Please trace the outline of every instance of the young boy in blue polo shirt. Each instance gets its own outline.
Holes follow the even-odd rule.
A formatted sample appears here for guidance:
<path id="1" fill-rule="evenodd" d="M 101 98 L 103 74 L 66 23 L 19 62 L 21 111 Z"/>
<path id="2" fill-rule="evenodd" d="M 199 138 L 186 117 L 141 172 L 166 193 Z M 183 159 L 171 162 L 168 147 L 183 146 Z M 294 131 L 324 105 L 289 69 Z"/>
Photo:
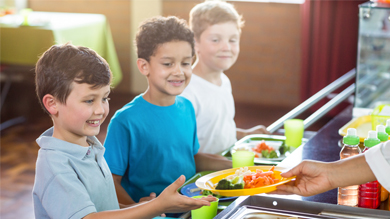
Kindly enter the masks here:
<path id="1" fill-rule="evenodd" d="M 199 145 L 197 137 L 195 113 L 191 102 L 184 97 L 178 96 L 190 82 L 192 72 L 191 64 L 194 53 L 194 40 L 192 31 L 188 28 L 185 21 L 174 17 L 156 17 L 148 20 L 140 25 L 136 38 L 136 42 L 138 57 L 137 64 L 139 71 L 148 79 L 148 87 L 146 91 L 135 98 L 115 113 L 109 125 L 105 142 L 106 151 L 105 157 L 113 175 L 119 203 L 124 204 L 130 204 L 150 198 L 160 194 L 164 188 L 182 174 L 189 178 L 197 172 L 205 170 L 218 170 L 232 168 L 231 161 L 219 155 L 198 153 Z"/>
<path id="2" fill-rule="evenodd" d="M 103 156 L 105 149 L 95 136 L 99 133 L 100 127 L 108 115 L 109 109 L 108 99 L 112 75 L 107 62 L 92 50 L 85 47 L 77 47 L 70 44 L 53 46 L 42 55 L 36 66 L 36 90 L 38 98 L 43 108 L 50 116 L 53 122 L 53 127 L 44 132 L 37 140 L 40 147 L 36 165 L 36 175 L 33 190 L 33 199 L 35 218 L 136 218 L 151 218 L 167 212 L 180 212 L 197 208 L 208 204 L 215 199 L 209 196 L 200 201 L 178 194 L 177 189 L 186 181 L 183 175 L 165 190 L 159 197 L 141 205 L 119 210 L 119 206 L 111 173 Z"/>

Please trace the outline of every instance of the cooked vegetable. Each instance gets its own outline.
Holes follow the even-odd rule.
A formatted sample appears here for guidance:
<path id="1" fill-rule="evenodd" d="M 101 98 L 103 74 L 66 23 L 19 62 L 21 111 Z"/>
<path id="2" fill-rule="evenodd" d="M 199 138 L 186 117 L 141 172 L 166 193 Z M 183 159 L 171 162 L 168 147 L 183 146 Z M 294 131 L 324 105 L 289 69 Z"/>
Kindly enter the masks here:
<path id="1" fill-rule="evenodd" d="M 260 153 L 262 153 L 262 157 L 265 158 L 278 158 L 278 157 L 277 153 L 273 150 L 273 151 L 264 150 Z"/>
<path id="2" fill-rule="evenodd" d="M 283 155 L 287 152 L 290 151 L 290 147 L 286 145 L 283 145 L 279 147 L 279 151 L 281 155 Z"/>
<path id="3" fill-rule="evenodd" d="M 236 176 L 233 180 L 223 179 L 220 180 L 217 185 L 215 189 L 220 190 L 238 189 L 243 189 L 245 185 L 245 182 L 243 180 L 243 176 Z"/>
<path id="4" fill-rule="evenodd" d="M 217 190 L 227 190 L 232 188 L 233 187 L 231 181 L 226 179 L 221 179 L 218 183 L 216 187 Z"/>
<path id="5" fill-rule="evenodd" d="M 279 179 L 277 179 L 274 177 L 274 173 L 273 171 L 275 167 L 271 167 L 269 171 L 264 172 L 261 170 L 256 170 L 256 173 L 253 173 L 249 175 L 244 176 L 245 187 L 243 188 L 255 188 L 259 187 L 273 184 L 279 182 Z"/>
<path id="6" fill-rule="evenodd" d="M 209 196 L 207 195 L 212 195 L 217 198 L 218 198 L 225 197 L 220 195 L 215 194 L 210 191 L 206 190 L 203 190 L 202 193 L 202 195 Z"/>
<path id="7" fill-rule="evenodd" d="M 239 177 L 237 177 L 234 179 L 238 178 L 237 179 L 233 185 L 233 188 L 231 189 L 244 189 L 245 183 L 243 180 L 243 177 L 241 176 Z"/>

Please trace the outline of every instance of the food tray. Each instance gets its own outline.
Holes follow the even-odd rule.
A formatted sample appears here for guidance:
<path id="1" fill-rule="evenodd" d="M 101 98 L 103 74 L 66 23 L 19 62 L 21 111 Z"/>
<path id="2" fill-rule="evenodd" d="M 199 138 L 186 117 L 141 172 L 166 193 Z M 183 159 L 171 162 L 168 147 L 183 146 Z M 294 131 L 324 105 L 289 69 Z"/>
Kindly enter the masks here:
<path id="1" fill-rule="evenodd" d="M 363 116 L 352 119 L 352 120 L 339 129 L 339 133 L 341 136 L 345 136 L 347 133 L 347 129 L 350 128 L 354 128 L 357 130 L 357 134 L 360 139 L 360 142 L 364 142 L 364 140 L 367 136 L 368 135 L 368 131 L 372 130 L 371 116 L 369 115 L 365 115 L 367 116 Z M 389 139 L 390 141 L 390 136 Z"/>
<path id="2" fill-rule="evenodd" d="M 252 134 L 254 135 L 249 135 L 236 142 L 235 144 L 220 154 L 231 159 L 231 154 L 236 150 L 240 148 L 249 148 L 249 149 L 253 147 L 257 144 L 264 140 L 268 145 L 272 146 L 276 151 L 280 146 L 284 146 L 285 144 L 286 137 L 281 135 L 276 135 L 256 134 Z M 278 164 L 290 154 L 288 151 L 286 154 L 281 156 L 278 158 L 256 158 L 254 159 L 254 163 L 258 165 L 260 164 L 271 165 L 276 165 Z M 302 141 L 302 145 L 306 143 L 309 140 L 303 137 Z M 292 152 L 293 149 L 290 149 L 290 152 Z"/>
<path id="3" fill-rule="evenodd" d="M 390 120 L 390 116 L 385 115 L 381 115 L 381 111 L 385 108 L 386 108 L 388 112 L 388 110 L 390 106 L 390 104 L 381 104 L 375 108 L 371 114 L 371 117 L 372 129 L 375 130 L 377 125 L 383 124 L 381 125 L 386 125 L 386 122 L 389 118 Z"/>
<path id="4" fill-rule="evenodd" d="M 200 177 L 195 183 L 197 187 L 203 190 L 208 190 L 215 194 L 226 196 L 240 196 L 253 195 L 263 193 L 268 193 L 276 190 L 276 187 L 283 184 L 288 182 L 295 178 L 295 176 L 289 178 L 285 178 L 280 175 L 283 172 L 287 171 L 288 169 L 280 167 L 275 167 L 274 174 L 275 178 L 280 180 L 280 182 L 274 184 L 253 188 L 240 189 L 228 190 L 216 190 L 215 185 L 222 179 L 227 177 L 227 176 L 235 174 L 236 170 L 241 168 L 235 168 L 214 172 L 204 176 Z M 257 168 L 263 171 L 267 171 L 271 168 L 268 166 L 252 166 L 247 168 L 252 172 L 256 172 Z"/>

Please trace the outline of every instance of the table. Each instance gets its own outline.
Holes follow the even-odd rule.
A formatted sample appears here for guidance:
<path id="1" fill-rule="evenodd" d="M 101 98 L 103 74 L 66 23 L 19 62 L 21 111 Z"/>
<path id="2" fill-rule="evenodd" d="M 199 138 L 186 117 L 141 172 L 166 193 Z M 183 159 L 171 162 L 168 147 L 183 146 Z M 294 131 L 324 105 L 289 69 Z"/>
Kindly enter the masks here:
<path id="1" fill-rule="evenodd" d="M 121 80 L 122 74 L 108 22 L 105 16 L 101 14 L 71 13 L 45 12 L 32 12 L 29 16 L 29 26 L 21 26 L 23 19 L 20 15 L 8 15 L 0 18 L 0 31 L 1 35 L 0 42 L 0 60 L 2 64 L 21 65 L 27 65 L 34 66 L 40 55 L 54 44 L 61 44 L 69 42 L 75 45 L 88 47 L 94 50 L 105 59 L 109 63 L 113 76 L 112 86 L 116 86 Z"/>

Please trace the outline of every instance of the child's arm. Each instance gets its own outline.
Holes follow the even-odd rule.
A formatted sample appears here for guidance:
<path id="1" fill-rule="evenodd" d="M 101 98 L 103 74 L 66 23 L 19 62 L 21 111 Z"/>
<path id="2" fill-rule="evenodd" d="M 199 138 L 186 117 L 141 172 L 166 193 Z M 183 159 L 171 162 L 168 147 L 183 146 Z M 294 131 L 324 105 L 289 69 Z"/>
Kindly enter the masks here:
<path id="1" fill-rule="evenodd" d="M 282 185 L 277 187 L 277 191 L 281 193 L 296 194 L 304 196 L 310 196 L 328 191 L 335 188 L 340 187 L 353 185 L 357 185 L 376 180 L 375 176 L 369 166 L 365 159 L 364 154 L 350 157 L 350 158 L 328 163 L 316 161 L 304 161 L 289 171 L 281 174 L 284 177 L 298 176 L 297 177 L 294 184 L 290 185 Z"/>
<path id="2" fill-rule="evenodd" d="M 237 138 L 238 140 L 246 136 L 246 135 L 255 134 L 270 134 L 270 133 L 266 128 L 264 125 L 258 125 L 249 129 L 245 129 L 237 128 L 236 129 Z"/>
<path id="3" fill-rule="evenodd" d="M 232 168 L 232 161 L 228 160 L 227 158 L 220 155 L 214 154 L 202 153 L 198 152 L 194 157 L 196 166 L 196 171 L 199 172 L 209 170 L 220 170 Z"/>
<path id="4" fill-rule="evenodd" d="M 107 211 L 89 214 L 83 218 L 86 219 L 113 218 L 118 219 L 125 218 L 129 219 L 134 218 L 136 219 L 141 218 L 152 218 L 160 215 L 164 213 L 172 213 L 183 212 L 191 210 L 196 209 L 203 206 L 209 206 L 211 201 L 217 201 L 214 197 L 210 196 L 199 199 L 194 199 L 186 196 L 180 195 L 177 191 L 183 184 L 185 181 L 185 177 L 182 175 L 173 183 L 164 190 L 157 198 L 150 201 L 144 202 L 128 208 L 117 210 Z"/>
<path id="5" fill-rule="evenodd" d="M 122 209 L 124 207 L 129 207 L 129 205 L 137 204 L 136 203 L 128 194 L 121 184 L 122 176 L 114 174 L 112 174 L 116 192 L 118 200 Z M 156 194 L 155 193 L 151 193 L 149 197 L 144 197 L 140 199 L 140 202 L 147 201 L 149 201 L 155 198 L 156 196 Z"/>
<path id="6" fill-rule="evenodd" d="M 112 174 L 118 201 L 120 204 L 121 205 L 129 205 L 134 204 L 136 203 L 128 194 L 121 184 L 122 176 L 114 174 Z"/>

